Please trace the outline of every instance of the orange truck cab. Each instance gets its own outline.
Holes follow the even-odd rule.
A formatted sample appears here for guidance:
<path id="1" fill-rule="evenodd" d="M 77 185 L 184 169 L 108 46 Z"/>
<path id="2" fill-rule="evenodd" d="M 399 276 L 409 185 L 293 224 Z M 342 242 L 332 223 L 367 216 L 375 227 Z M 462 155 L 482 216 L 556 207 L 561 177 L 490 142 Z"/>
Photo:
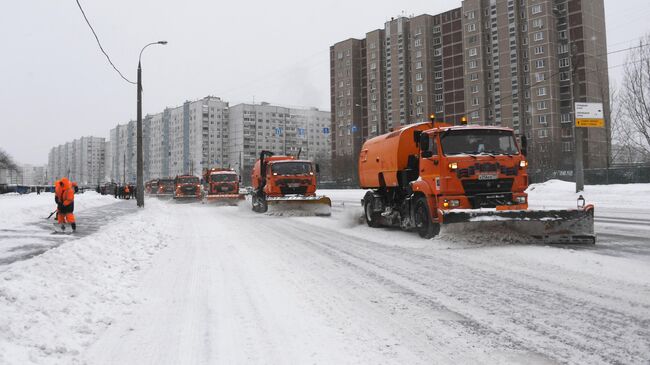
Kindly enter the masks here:
<path id="1" fill-rule="evenodd" d="M 199 177 L 191 175 L 179 175 L 174 180 L 174 185 L 175 189 L 173 197 L 175 200 L 186 199 L 202 200 L 202 190 Z"/>
<path id="2" fill-rule="evenodd" d="M 370 226 L 390 225 L 418 231 L 422 237 L 433 237 L 440 231 L 440 224 L 449 223 L 460 216 L 446 214 L 452 211 L 473 210 L 483 208 L 495 208 L 499 211 L 506 210 L 527 210 L 527 195 L 525 191 L 528 186 L 527 163 L 525 152 L 520 149 L 512 129 L 507 128 L 472 125 L 452 126 L 444 124 L 425 122 L 406 126 L 398 130 L 373 138 L 364 143 L 359 155 L 359 176 L 361 188 L 371 189 L 362 200 L 366 220 Z"/>
<path id="3" fill-rule="evenodd" d="M 203 178 L 206 189 L 208 201 L 216 201 L 223 200 L 227 201 L 232 200 L 240 200 L 244 199 L 244 195 L 239 193 L 239 184 L 240 180 L 238 175 L 233 169 L 213 168 L 204 170 Z"/>
<path id="4" fill-rule="evenodd" d="M 276 155 L 268 151 L 262 151 L 254 166 L 252 173 L 252 185 L 254 190 L 252 198 L 253 210 L 257 212 L 266 212 L 268 208 L 267 203 L 272 202 L 276 203 L 292 201 L 294 206 L 302 203 L 331 204 L 328 198 L 320 198 L 316 197 L 318 166 L 307 160 L 301 160 L 294 156 Z"/>
<path id="5" fill-rule="evenodd" d="M 175 191 L 175 186 L 174 179 L 168 178 L 164 179 L 160 179 L 158 180 L 157 189 L 156 195 L 159 197 L 172 197 Z"/>

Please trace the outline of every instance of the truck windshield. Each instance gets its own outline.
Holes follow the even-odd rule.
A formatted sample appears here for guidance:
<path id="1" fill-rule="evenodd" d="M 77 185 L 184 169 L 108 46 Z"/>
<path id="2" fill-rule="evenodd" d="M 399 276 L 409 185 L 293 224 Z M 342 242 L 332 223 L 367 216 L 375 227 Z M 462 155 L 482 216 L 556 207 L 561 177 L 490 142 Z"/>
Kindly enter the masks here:
<path id="1" fill-rule="evenodd" d="M 160 180 L 159 183 L 159 185 L 165 187 L 169 187 L 173 186 L 173 181 L 171 180 Z"/>
<path id="2" fill-rule="evenodd" d="M 302 175 L 309 174 L 312 170 L 311 163 L 307 162 L 279 162 L 272 164 L 272 170 L 273 174 L 282 175 Z"/>
<path id="3" fill-rule="evenodd" d="M 210 181 L 213 182 L 233 182 L 237 180 L 236 175 L 232 174 L 220 174 L 216 173 L 210 175 Z"/>
<path id="4" fill-rule="evenodd" d="M 508 155 L 518 154 L 519 151 L 515 143 L 514 137 L 512 132 L 507 130 L 475 129 L 477 130 L 451 130 L 441 135 L 441 142 L 443 153 L 448 156 L 450 155 L 469 154 Z"/>
<path id="5" fill-rule="evenodd" d="M 178 177 L 176 181 L 177 184 L 198 184 L 199 182 L 199 178 L 195 177 Z"/>

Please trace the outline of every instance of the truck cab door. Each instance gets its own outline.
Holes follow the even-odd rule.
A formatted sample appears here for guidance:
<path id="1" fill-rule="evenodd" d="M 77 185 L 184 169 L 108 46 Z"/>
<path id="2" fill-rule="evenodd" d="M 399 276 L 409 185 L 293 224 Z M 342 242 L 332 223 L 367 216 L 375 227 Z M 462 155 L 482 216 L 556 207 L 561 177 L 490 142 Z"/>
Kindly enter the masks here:
<path id="1" fill-rule="evenodd" d="M 427 138 L 426 143 L 422 143 L 421 147 L 426 149 L 422 149 L 419 167 L 420 171 L 419 170 L 420 177 L 428 183 L 433 191 L 437 193 L 440 189 L 441 179 L 440 173 L 441 169 L 441 158 L 439 150 L 438 133 L 432 134 L 423 134 L 421 138 Z"/>

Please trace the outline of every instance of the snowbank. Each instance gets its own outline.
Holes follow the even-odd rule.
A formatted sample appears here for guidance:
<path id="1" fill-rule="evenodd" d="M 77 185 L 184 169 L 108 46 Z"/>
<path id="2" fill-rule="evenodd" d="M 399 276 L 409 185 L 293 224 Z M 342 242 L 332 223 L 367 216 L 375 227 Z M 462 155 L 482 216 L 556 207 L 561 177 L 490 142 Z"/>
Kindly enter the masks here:
<path id="1" fill-rule="evenodd" d="M 113 320 L 129 310 L 134 303 L 131 290 L 140 271 L 149 264 L 153 254 L 164 246 L 166 234 L 164 220 L 160 218 L 153 206 L 160 203 L 152 201 L 147 210 L 118 220 L 93 235 L 62 245 L 31 260 L 15 263 L 0 275 L 0 363 L 24 364 L 33 363 L 69 363 L 87 347 Z M 19 203 L 15 200 L 2 198 L 1 206 L 19 206 L 18 212 L 21 216 L 33 219 L 42 214 L 42 208 L 50 205 L 50 199 L 41 205 L 41 195 L 14 197 L 23 200 Z M 106 203 L 101 196 L 85 194 L 78 199 L 81 209 Z M 4 218 L 8 209 L 0 209 Z"/>

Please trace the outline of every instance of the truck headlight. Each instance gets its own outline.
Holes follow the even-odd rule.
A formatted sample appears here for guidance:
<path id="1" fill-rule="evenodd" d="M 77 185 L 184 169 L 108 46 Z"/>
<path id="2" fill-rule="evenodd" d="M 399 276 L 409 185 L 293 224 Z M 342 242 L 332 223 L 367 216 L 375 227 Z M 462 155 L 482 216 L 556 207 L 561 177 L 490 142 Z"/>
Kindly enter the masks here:
<path id="1" fill-rule="evenodd" d="M 527 167 L 528 163 L 526 160 L 521 160 L 520 163 L 520 167 L 522 168 Z"/>
<path id="2" fill-rule="evenodd" d="M 516 203 L 521 204 L 525 204 L 527 199 L 526 200 L 526 196 L 517 196 L 515 199 Z"/>
<path id="3" fill-rule="evenodd" d="M 449 163 L 448 166 L 451 170 L 456 170 L 458 168 L 458 164 L 455 162 L 451 162 L 453 163 Z"/>
<path id="4" fill-rule="evenodd" d="M 456 199 L 453 199 L 449 200 L 445 199 L 443 203 L 443 207 L 446 208 L 451 208 L 460 206 L 460 201 Z"/>

